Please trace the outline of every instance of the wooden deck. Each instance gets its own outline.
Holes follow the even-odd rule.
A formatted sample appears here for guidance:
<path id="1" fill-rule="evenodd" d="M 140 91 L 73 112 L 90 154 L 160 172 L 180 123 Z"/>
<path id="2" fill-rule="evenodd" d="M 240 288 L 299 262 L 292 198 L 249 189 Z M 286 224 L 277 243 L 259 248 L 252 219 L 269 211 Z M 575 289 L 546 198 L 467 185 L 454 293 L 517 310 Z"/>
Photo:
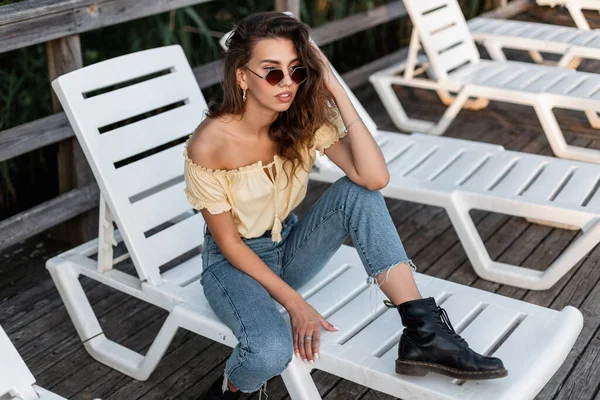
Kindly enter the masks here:
<path id="1" fill-rule="evenodd" d="M 46 259 L 68 249 L 65 245 L 41 236 L 0 253 L 0 323 L 13 341 L 40 385 L 70 399 L 86 400 L 100 398 L 105 400 L 196 399 L 221 373 L 230 349 L 188 332 L 180 331 L 157 369 L 147 382 L 138 382 L 95 361 L 85 352 L 44 265 Z M 600 247 L 596 248 L 575 268 L 548 291 L 535 292 L 512 288 L 480 279 L 475 274 L 443 209 L 389 199 L 387 204 L 406 248 L 420 272 L 556 309 L 571 305 L 581 309 L 585 320 L 583 331 L 564 364 L 537 398 L 541 400 L 558 399 L 600 400 L 600 267 Z M 493 259 L 543 270 L 576 237 L 576 233 L 530 224 L 522 219 L 477 211 L 472 214 Z M 477 112 L 463 111 L 449 130 L 447 136 L 500 144 L 511 150 L 552 155 L 532 108 L 493 102 L 487 109 Z M 84 281 L 91 302 L 109 337 L 143 353 L 147 349 L 166 316 L 164 311 L 90 281 Z M 393 399 L 388 396 L 316 370 L 314 377 L 324 399 Z M 600 150 L 600 138 L 597 131 L 588 127 L 583 114 L 559 112 L 559 120 L 568 133 L 567 141 Z M 443 107 L 430 92 L 397 90 L 410 114 L 432 117 L 442 114 Z M 355 91 L 382 129 L 395 130 L 371 86 L 367 85 Z M 555 10 L 536 8 L 520 18 L 572 24 L 569 17 Z M 329 185 L 311 183 L 308 197 L 296 212 L 301 216 Z M 287 394 L 280 378 L 274 378 L 268 385 L 269 400 L 285 399 Z M 591 71 L 600 71 L 600 62 L 586 62 L 581 68 Z M 257 394 L 247 398 L 258 399 Z"/>

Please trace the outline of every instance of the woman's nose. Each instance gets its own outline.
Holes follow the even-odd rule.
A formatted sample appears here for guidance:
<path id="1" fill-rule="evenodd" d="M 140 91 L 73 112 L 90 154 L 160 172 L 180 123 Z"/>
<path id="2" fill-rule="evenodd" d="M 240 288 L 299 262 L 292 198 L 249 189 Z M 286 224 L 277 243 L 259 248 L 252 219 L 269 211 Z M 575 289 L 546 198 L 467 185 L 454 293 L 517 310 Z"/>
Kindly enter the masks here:
<path id="1" fill-rule="evenodd" d="M 280 81 L 279 85 L 282 86 L 291 86 L 293 82 L 292 78 L 291 80 L 290 72 L 284 72 L 284 78 Z"/>

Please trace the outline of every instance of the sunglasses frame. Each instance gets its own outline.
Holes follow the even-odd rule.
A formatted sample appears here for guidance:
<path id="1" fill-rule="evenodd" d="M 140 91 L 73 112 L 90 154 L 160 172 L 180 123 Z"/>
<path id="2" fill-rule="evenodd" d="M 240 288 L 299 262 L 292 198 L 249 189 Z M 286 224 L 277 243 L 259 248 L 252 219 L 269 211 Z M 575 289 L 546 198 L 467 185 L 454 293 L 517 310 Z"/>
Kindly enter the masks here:
<path id="1" fill-rule="evenodd" d="M 264 77 L 255 72 L 246 66 L 245 69 L 246 69 L 251 72 L 258 77 L 264 80 L 272 86 L 277 86 L 284 78 L 285 80 L 285 72 L 280 68 L 271 68 L 268 73 Z M 292 81 L 298 85 L 299 85 L 305 82 L 308 78 L 308 71 L 306 71 L 306 67 L 302 66 L 297 66 L 293 68 L 292 67 L 291 72 L 288 72 L 288 74 L 292 80 Z M 280 71 L 284 74 L 283 75 L 282 79 L 276 83 L 272 84 L 267 80 L 267 76 L 274 71 Z M 306 76 L 301 82 L 297 83 L 295 81 L 292 77 L 292 76 L 297 69 L 304 69 L 306 72 Z"/>

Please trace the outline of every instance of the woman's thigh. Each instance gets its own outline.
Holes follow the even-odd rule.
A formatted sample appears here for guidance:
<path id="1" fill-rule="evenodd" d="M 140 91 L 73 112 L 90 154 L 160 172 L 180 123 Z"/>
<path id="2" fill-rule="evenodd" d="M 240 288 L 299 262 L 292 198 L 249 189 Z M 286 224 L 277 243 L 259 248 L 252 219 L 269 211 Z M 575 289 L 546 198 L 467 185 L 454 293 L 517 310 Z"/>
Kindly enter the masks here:
<path id="1" fill-rule="evenodd" d="M 265 332 L 274 333 L 285 338 L 290 337 L 290 349 L 291 347 L 291 332 L 289 327 L 278 310 L 277 304 L 264 287 L 249 275 L 237 269 L 220 254 L 209 254 L 203 258 L 208 259 L 208 264 L 204 269 L 201 281 L 205 295 L 213 310 L 222 321 L 231 329 L 238 340 L 242 350 L 252 352 L 267 345 Z M 271 257 L 277 257 L 276 251 Z"/>

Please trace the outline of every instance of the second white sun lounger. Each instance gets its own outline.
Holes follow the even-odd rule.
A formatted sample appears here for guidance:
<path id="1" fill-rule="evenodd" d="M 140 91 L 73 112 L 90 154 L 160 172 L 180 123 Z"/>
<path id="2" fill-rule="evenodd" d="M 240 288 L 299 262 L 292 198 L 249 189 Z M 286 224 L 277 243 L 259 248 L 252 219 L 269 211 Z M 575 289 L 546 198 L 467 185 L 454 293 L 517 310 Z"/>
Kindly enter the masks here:
<path id="1" fill-rule="evenodd" d="M 202 269 L 199 247 L 202 241 L 204 223 L 200 213 L 193 213 L 183 191 L 183 142 L 201 120 L 206 104 L 182 49 L 178 45 L 135 53 L 92 65 L 58 78 L 53 84 L 101 189 L 101 237 L 47 261 L 47 265 L 85 347 L 94 358 L 136 379 L 147 379 L 163 356 L 177 330 L 183 328 L 230 346 L 236 345 L 234 335 L 213 313 L 204 296 L 199 280 Z M 503 400 L 532 399 L 556 371 L 567 356 L 582 327 L 582 315 L 572 307 L 556 311 L 419 274 L 414 276 L 423 295 L 432 296 L 447 310 L 454 325 L 476 351 L 501 357 L 510 375 L 498 380 L 461 383 L 433 373 L 423 377 L 404 377 L 394 373 L 394 361 L 401 325 L 396 311 L 375 300 L 356 250 L 343 245 L 319 275 L 300 290 L 301 295 L 341 331 L 322 334 L 320 358 L 314 366 L 295 359 L 282 375 L 292 400 L 321 399 L 310 374 L 312 367 L 404 399 Z M 166 310 L 169 314 L 156 339 L 144 356 L 106 338 L 83 289 L 78 276 L 85 276 Z M 123 240 L 135 267 L 136 274 L 125 273 L 117 268 L 124 255 L 113 260 L 112 246 Z M 113 221 L 120 228 L 120 235 L 113 231 Z M 153 109 L 158 114 L 146 117 Z"/>
<path id="2" fill-rule="evenodd" d="M 553 113 L 553 108 L 562 108 L 592 113 L 600 111 L 600 74 L 586 73 L 563 68 L 511 61 L 484 60 L 480 58 L 457 0 L 404 0 L 414 26 L 407 61 L 373 74 L 370 78 L 393 122 L 401 129 L 408 131 L 418 131 L 438 135 L 443 134 L 459 112 L 470 98 L 488 99 L 532 106 L 535 110 L 554 154 L 560 157 L 596 163 L 600 163 L 600 151 L 567 144 L 562 131 Z M 455 99 L 439 121 L 435 122 L 412 119 L 408 117 L 393 89 L 393 85 L 421 88 L 457 94 Z M 418 62 L 418 51 L 422 44 L 431 67 L 433 79 L 425 79 L 414 74 Z"/>

